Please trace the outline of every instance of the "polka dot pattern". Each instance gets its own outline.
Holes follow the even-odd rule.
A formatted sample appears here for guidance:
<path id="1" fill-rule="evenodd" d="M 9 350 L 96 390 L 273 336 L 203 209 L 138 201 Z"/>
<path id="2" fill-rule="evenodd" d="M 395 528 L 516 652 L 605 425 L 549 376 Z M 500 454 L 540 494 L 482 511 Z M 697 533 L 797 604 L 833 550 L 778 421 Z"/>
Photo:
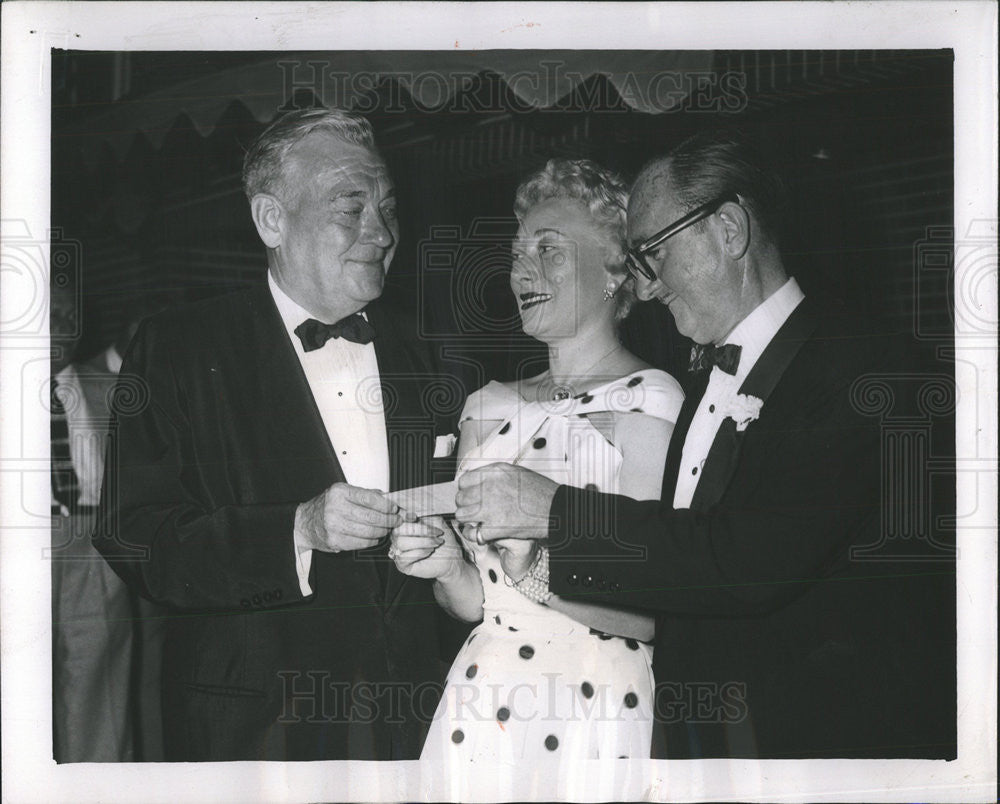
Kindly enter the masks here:
<path id="1" fill-rule="evenodd" d="M 448 778 L 468 776 L 472 763 L 548 760 L 561 776 L 566 768 L 571 775 L 578 760 L 623 757 L 648 757 L 652 731 L 651 646 L 590 628 L 551 608 L 534 604 L 505 582 L 495 546 L 468 545 L 469 554 L 483 581 L 483 621 L 461 650 L 448 677 L 439 709 L 434 715 L 422 755 Z M 458 472 L 502 461 L 538 471 L 557 482 L 612 494 L 618 492 L 622 455 L 596 426 L 605 412 L 636 413 L 675 421 L 681 398 L 675 382 L 661 372 L 650 370 L 630 375 L 554 403 L 551 398 L 527 404 L 511 387 L 492 382 L 471 397 L 466 410 L 473 420 L 496 423 L 496 430 L 464 458 Z M 601 589 L 601 576 L 579 573 L 577 586 Z"/>

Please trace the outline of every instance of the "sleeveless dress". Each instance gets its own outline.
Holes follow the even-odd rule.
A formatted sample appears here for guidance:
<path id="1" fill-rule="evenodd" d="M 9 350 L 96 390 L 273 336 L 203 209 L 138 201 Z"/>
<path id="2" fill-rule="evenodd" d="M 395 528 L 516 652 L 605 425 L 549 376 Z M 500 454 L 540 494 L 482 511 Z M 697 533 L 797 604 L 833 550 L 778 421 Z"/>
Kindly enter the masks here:
<path id="1" fill-rule="evenodd" d="M 495 548 L 462 542 L 463 548 L 479 570 L 484 590 L 484 618 L 465 643 L 454 662 L 421 755 L 456 792 L 480 774 L 505 765 L 524 771 L 526 762 L 557 774 L 581 759 L 648 758 L 651 738 L 653 681 L 650 645 L 596 631 L 553 609 L 528 600 L 509 584 Z M 457 474 L 498 461 L 524 466 L 559 483 L 611 493 L 629 493 L 618 486 L 622 455 L 588 420 L 588 414 L 604 412 L 638 412 L 675 422 L 684 396 L 677 382 L 665 372 L 649 369 L 627 375 L 578 396 L 558 401 L 527 402 L 511 388 L 493 381 L 469 397 L 461 418 L 501 421 L 461 462 Z"/>

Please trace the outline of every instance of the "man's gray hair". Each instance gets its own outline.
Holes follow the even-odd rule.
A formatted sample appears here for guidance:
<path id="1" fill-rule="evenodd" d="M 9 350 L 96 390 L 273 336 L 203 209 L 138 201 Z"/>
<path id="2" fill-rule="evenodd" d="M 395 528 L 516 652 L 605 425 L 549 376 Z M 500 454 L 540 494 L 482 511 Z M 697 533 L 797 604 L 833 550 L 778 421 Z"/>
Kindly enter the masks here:
<path id="1" fill-rule="evenodd" d="M 318 130 L 326 131 L 345 142 L 376 150 L 374 135 L 370 122 L 360 114 L 337 109 L 313 109 L 292 111 L 276 119 L 252 144 L 245 155 L 242 174 L 244 191 L 248 200 L 261 193 L 267 193 L 283 198 L 286 188 L 284 184 L 284 162 L 288 152 L 298 142 L 311 133 Z"/>

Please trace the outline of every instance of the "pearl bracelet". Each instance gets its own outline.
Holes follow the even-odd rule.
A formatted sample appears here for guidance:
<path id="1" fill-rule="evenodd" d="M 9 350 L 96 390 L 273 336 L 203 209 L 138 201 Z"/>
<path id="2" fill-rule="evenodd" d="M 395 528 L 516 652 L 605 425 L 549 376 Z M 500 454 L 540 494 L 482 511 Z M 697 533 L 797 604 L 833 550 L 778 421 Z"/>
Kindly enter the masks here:
<path id="1" fill-rule="evenodd" d="M 513 583 L 514 588 L 527 598 L 539 604 L 545 604 L 553 596 L 549 588 L 549 559 L 547 546 L 540 546 L 535 558 L 526 574 Z"/>

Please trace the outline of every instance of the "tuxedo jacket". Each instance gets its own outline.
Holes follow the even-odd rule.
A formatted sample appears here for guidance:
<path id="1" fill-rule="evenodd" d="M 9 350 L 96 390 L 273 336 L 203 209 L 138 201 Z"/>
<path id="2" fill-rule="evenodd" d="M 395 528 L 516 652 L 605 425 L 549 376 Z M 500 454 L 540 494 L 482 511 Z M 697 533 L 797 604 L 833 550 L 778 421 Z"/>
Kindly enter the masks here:
<path id="1" fill-rule="evenodd" d="M 870 550 L 881 542 L 881 499 L 888 473 L 909 468 L 883 463 L 883 429 L 855 382 L 907 372 L 906 351 L 900 340 L 818 312 L 807 299 L 794 311 L 748 375 L 739 392 L 764 399 L 758 418 L 741 431 L 727 418 L 715 437 L 689 510 L 672 508 L 685 434 L 708 382 L 708 371 L 698 375 L 681 410 L 668 452 L 661 501 L 641 501 L 560 486 L 553 503 L 550 531 L 550 585 L 553 593 L 650 610 L 658 614 L 653 661 L 657 687 L 655 714 L 661 729 L 654 753 L 674 757 L 954 757 L 956 748 L 954 561 L 899 561 L 890 550 Z"/>
<path id="2" fill-rule="evenodd" d="M 142 595 L 171 609 L 164 651 L 164 708 L 168 760 L 267 759 L 416 759 L 435 706 L 440 676 L 439 613 L 428 581 L 402 576 L 386 557 L 386 545 L 363 552 L 313 553 L 310 579 L 313 595 L 303 598 L 296 572 L 293 528 L 296 506 L 345 479 L 300 364 L 266 284 L 164 313 L 143 322 L 124 360 L 113 447 L 109 457 L 95 544 L 119 574 Z M 435 371 L 407 317 L 380 301 L 366 308 L 377 333 L 375 342 L 387 428 L 392 490 L 451 478 L 454 468 L 449 459 L 433 460 L 435 436 L 448 433 L 453 414 L 442 402 L 461 406 L 461 392 Z"/>

